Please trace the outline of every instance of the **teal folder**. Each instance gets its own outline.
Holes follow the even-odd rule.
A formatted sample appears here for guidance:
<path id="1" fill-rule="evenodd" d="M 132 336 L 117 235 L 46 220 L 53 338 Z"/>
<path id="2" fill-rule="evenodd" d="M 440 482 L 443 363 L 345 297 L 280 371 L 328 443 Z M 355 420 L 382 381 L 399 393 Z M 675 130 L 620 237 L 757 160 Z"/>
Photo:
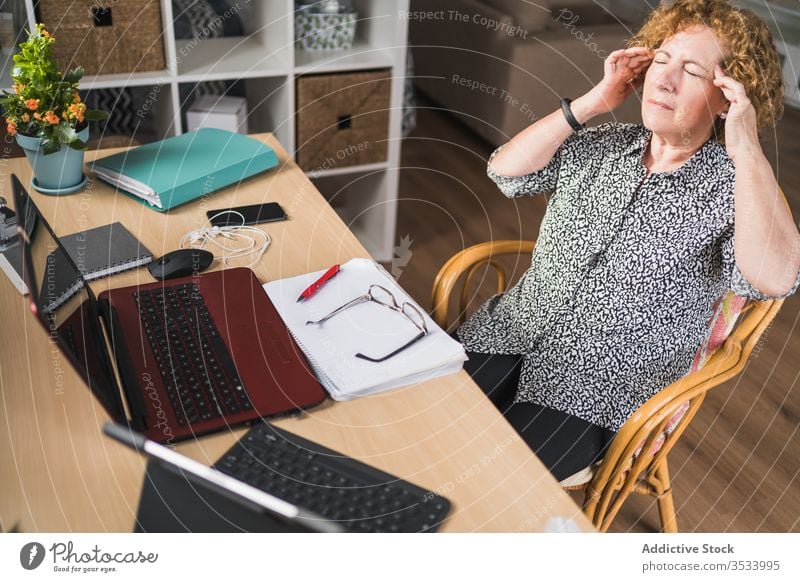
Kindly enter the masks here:
<path id="1" fill-rule="evenodd" d="M 213 128 L 203 128 L 183 134 L 148 144 L 94 161 L 86 165 L 101 179 L 143 202 L 156 211 L 165 211 L 196 199 L 276 166 L 278 162 L 276 154 L 271 148 L 259 141 L 240 134 Z"/>

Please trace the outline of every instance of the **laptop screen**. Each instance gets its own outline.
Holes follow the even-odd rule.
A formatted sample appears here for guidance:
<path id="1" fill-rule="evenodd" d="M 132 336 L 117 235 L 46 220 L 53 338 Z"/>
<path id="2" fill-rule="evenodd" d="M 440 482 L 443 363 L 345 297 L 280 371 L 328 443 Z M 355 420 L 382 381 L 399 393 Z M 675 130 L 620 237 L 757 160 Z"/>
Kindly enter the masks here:
<path id="1" fill-rule="evenodd" d="M 23 257 L 23 277 L 39 319 L 49 333 L 51 340 L 55 342 L 110 415 L 118 421 L 125 419 L 124 409 L 100 325 L 96 299 L 75 264 L 56 238 L 52 230 L 16 176 L 12 175 L 12 184 L 19 223 L 27 236 L 19 236 Z"/>

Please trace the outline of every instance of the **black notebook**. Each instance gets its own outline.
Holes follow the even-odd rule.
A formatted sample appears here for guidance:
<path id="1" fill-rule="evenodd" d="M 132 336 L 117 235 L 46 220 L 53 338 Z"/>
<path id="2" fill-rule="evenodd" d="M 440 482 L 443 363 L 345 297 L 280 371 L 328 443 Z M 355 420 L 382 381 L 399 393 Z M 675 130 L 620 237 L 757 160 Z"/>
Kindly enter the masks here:
<path id="1" fill-rule="evenodd" d="M 58 238 L 86 280 L 90 281 L 144 265 L 152 261 L 153 257 L 149 250 L 120 223 L 114 223 Z M 56 249 L 49 254 L 45 273 L 46 283 L 42 285 L 42 301 L 47 306 L 45 311 L 50 312 L 56 309 L 82 287 L 82 281 L 67 263 L 60 249 Z"/>
<path id="2" fill-rule="evenodd" d="M 0 252 L 0 269 L 4 272 L 15 287 L 21 294 L 25 295 L 28 293 L 27 288 L 22 277 L 22 258 L 20 245 L 17 244 Z"/>

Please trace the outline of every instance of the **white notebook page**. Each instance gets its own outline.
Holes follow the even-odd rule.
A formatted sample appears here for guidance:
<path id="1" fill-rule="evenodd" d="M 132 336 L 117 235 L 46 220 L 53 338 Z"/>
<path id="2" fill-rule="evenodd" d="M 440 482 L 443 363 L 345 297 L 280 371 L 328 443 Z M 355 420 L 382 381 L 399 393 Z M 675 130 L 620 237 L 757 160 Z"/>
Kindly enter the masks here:
<path id="1" fill-rule="evenodd" d="M 341 271 L 308 300 L 298 303 L 297 299 L 304 289 L 319 278 L 325 270 L 264 284 L 265 290 L 332 397 L 342 399 L 378 392 L 459 370 L 466 359 L 463 346 L 448 335 L 402 290 L 388 273 L 373 261 L 366 259 L 353 259 L 341 267 Z M 320 325 L 305 325 L 308 320 L 318 320 L 345 303 L 367 292 L 371 284 L 379 284 L 390 290 L 400 304 L 407 301 L 417 307 L 425 318 L 429 331 L 428 335 L 397 355 L 384 362 L 374 363 L 354 357 L 359 352 L 374 358 L 382 357 L 408 342 L 418 333 L 418 329 L 404 316 L 374 302 L 367 302 L 351 307 Z"/>

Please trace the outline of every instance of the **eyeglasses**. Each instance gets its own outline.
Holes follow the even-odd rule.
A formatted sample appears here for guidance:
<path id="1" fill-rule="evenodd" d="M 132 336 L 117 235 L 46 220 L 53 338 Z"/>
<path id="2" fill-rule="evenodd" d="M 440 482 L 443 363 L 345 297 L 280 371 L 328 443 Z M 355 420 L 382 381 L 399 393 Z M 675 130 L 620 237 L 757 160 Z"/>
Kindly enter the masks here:
<path id="1" fill-rule="evenodd" d="M 373 302 L 397 312 L 406 317 L 419 331 L 417 335 L 405 344 L 383 357 L 373 358 L 360 352 L 354 355 L 358 358 L 373 362 L 380 363 L 402 352 L 427 335 L 428 331 L 425 319 L 419 309 L 407 301 L 400 305 L 391 291 L 377 284 L 373 284 L 369 288 L 367 293 L 344 304 L 320 319 L 313 321 L 307 321 L 305 325 L 320 325 L 333 317 L 349 308 L 362 303 Z"/>

